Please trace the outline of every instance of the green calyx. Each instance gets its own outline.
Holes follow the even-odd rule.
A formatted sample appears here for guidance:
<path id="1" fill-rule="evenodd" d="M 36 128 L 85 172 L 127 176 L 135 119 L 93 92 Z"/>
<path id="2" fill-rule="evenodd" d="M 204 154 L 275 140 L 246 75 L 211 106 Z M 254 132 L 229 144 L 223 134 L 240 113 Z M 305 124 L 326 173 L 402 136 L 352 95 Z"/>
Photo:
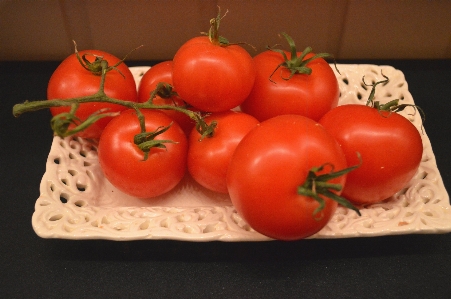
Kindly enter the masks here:
<path id="1" fill-rule="evenodd" d="M 424 123 L 425 119 L 425 114 L 423 110 L 419 106 L 412 104 L 400 104 L 400 99 L 395 99 L 388 102 L 384 104 L 381 104 L 380 101 L 374 101 L 376 88 L 380 84 L 386 85 L 389 81 L 389 78 L 381 72 L 381 75 L 385 78 L 372 84 L 367 84 L 365 81 L 365 76 L 362 77 L 362 81 L 365 86 L 371 87 L 371 89 L 366 105 L 367 106 L 377 109 L 380 112 L 389 112 L 388 115 L 383 115 L 387 117 L 393 112 L 397 113 L 402 111 L 408 107 L 412 107 L 419 112 L 423 123 Z"/>
<path id="2" fill-rule="evenodd" d="M 214 44 L 220 46 L 226 46 L 230 45 L 229 41 L 226 38 L 219 35 L 219 28 L 221 19 L 225 17 L 228 11 L 222 16 L 221 15 L 221 11 L 219 5 L 218 7 L 218 13 L 216 17 L 211 19 L 210 22 L 210 27 L 208 33 L 204 32 L 201 32 L 202 35 L 204 35 L 208 36 L 210 41 Z"/>
<path id="3" fill-rule="evenodd" d="M 186 114 L 191 120 L 195 122 L 195 127 L 197 131 L 201 136 L 200 141 L 206 138 L 213 137 L 217 122 L 213 120 L 209 125 L 205 121 L 205 117 L 208 115 L 203 115 L 199 112 L 195 112 L 187 109 L 189 105 L 187 104 L 184 106 L 167 106 L 160 109 L 165 109 L 177 111 Z M 157 95 L 163 98 L 168 99 L 174 96 L 178 96 L 171 85 L 167 83 L 162 82 L 158 83 L 156 88 L 151 94 L 149 100 L 144 104 L 148 104 L 152 105 L 153 100 Z"/>
<path id="4" fill-rule="evenodd" d="M 296 47 L 293 39 L 289 35 L 285 33 L 280 34 L 284 36 L 288 43 L 290 48 L 290 58 L 288 58 L 285 52 L 281 49 L 274 47 L 267 47 L 268 50 L 273 51 L 279 53 L 283 56 L 284 62 L 283 62 L 277 66 L 270 76 L 270 80 L 275 83 L 271 78 L 278 69 L 282 67 L 287 69 L 290 71 L 290 75 L 287 77 L 282 77 L 282 79 L 287 80 L 291 79 L 295 74 L 304 74 L 309 75 L 312 73 L 312 69 L 307 64 L 316 59 L 321 58 L 334 57 L 330 54 L 326 53 L 319 53 L 312 56 L 313 57 L 306 58 L 306 56 L 312 52 L 312 48 L 310 47 L 305 48 L 303 52 L 298 56 Z"/>
<path id="5" fill-rule="evenodd" d="M 214 121 L 214 120 L 209 124 L 206 123 L 203 116 L 202 118 L 201 116 L 202 121 L 196 121 L 196 125 L 195 127 L 197 131 L 201 136 L 199 140 L 200 141 L 201 141 L 205 138 L 209 138 L 213 137 L 215 130 L 217 126 L 217 121 Z"/>
<path id="6" fill-rule="evenodd" d="M 231 43 L 230 43 L 228 39 L 224 37 L 219 35 L 219 26 L 222 19 L 227 15 L 228 11 L 223 15 L 221 17 L 221 13 L 219 5 L 218 7 L 218 15 L 210 20 L 210 27 L 208 32 L 201 32 L 202 35 L 207 36 L 212 44 L 215 45 L 222 47 L 225 47 L 233 45 L 246 45 L 250 47 L 255 51 L 257 50 L 254 46 L 245 42 Z"/>
<path id="7" fill-rule="evenodd" d="M 89 71 L 93 74 L 97 76 L 101 76 L 104 69 L 107 72 L 113 70 L 113 69 L 117 71 L 124 77 L 124 76 L 117 67 L 122 63 L 123 63 L 127 56 L 131 54 L 134 51 L 142 46 L 137 47 L 130 52 L 122 59 L 112 66 L 109 66 L 107 61 L 103 59 L 103 56 L 99 56 L 91 53 L 85 53 L 81 57 L 77 49 L 77 43 L 73 40 L 75 51 L 76 56 L 82 67 Z M 87 59 L 88 56 L 92 56 L 96 59 L 92 62 Z"/>
<path id="8" fill-rule="evenodd" d="M 157 95 L 162 98 L 165 99 L 169 99 L 175 96 L 179 96 L 178 95 L 174 90 L 173 86 L 171 84 L 163 82 L 159 82 L 161 83 L 158 83 L 155 90 L 151 93 L 150 97 L 150 101 L 152 101 L 155 97 Z"/>
<path id="9" fill-rule="evenodd" d="M 171 143 L 175 144 L 178 143 L 171 140 L 155 140 L 156 137 L 170 129 L 174 122 L 171 122 L 168 126 L 164 127 L 158 127 L 155 131 L 151 132 L 146 132 L 145 125 L 145 120 L 144 116 L 139 109 L 135 109 L 137 114 L 141 129 L 141 133 L 134 135 L 134 143 L 144 154 L 143 162 L 147 160 L 151 149 L 154 148 L 158 148 L 167 149 L 166 144 Z"/>
<path id="10" fill-rule="evenodd" d="M 334 166 L 328 163 L 321 165 L 322 166 L 311 168 L 303 185 L 299 186 L 297 192 L 300 195 L 311 197 L 321 205 L 314 211 L 313 216 L 315 216 L 323 210 L 325 206 L 325 202 L 322 196 L 326 197 L 335 201 L 345 207 L 353 210 L 360 216 L 361 214 L 359 210 L 346 199 L 333 192 L 342 191 L 342 186 L 339 184 L 330 183 L 329 181 L 344 175 L 359 167 L 361 164 L 361 160 L 358 165 L 352 166 L 342 170 L 334 172 Z M 324 170 L 326 166 L 330 166 L 332 168 L 329 173 L 319 174 L 317 173 Z"/>

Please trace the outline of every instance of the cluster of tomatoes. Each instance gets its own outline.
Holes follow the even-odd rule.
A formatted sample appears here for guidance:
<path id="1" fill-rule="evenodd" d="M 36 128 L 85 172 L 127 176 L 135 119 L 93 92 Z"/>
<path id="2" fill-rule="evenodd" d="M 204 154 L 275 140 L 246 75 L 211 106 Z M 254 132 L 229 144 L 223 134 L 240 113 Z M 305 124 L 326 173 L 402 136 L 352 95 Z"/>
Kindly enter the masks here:
<path id="1" fill-rule="evenodd" d="M 237 211 L 256 231 L 276 239 L 289 240 L 305 238 L 317 232 L 328 223 L 339 203 L 357 210 L 353 205 L 369 204 L 382 201 L 403 188 L 416 172 L 422 156 L 422 141 L 418 130 L 405 118 L 389 109 L 386 111 L 363 105 L 350 105 L 338 106 L 339 90 L 337 79 L 331 67 L 320 55 L 316 55 L 309 49 L 297 53 L 290 37 L 285 35 L 291 47 L 291 51 L 269 49 L 253 57 L 240 45 L 225 43 L 213 35 L 194 37 L 181 46 L 171 61 L 162 62 L 148 69 L 137 88 L 130 70 L 118 58 L 98 50 L 81 51 L 65 59 L 50 78 L 48 89 L 48 99 L 61 99 L 88 96 L 98 92 L 101 77 L 87 68 L 93 57 L 108 61 L 114 68 L 106 74 L 103 88 L 108 97 L 145 104 L 160 82 L 170 87 L 150 100 L 155 105 L 171 105 L 182 109 L 127 109 L 121 105 L 99 102 L 82 103 L 77 107 L 76 116 L 80 121 L 100 111 L 119 112 L 117 116 L 102 117 L 78 135 L 82 137 L 99 139 L 98 152 L 99 161 L 105 176 L 114 186 L 126 193 L 139 198 L 151 198 L 167 192 L 176 186 L 188 172 L 199 184 L 215 192 L 228 193 Z M 201 115 L 202 124 L 197 123 L 183 109 Z M 53 107 L 51 112 L 55 115 L 69 111 L 68 107 Z M 211 129 L 205 133 L 205 125 Z"/>

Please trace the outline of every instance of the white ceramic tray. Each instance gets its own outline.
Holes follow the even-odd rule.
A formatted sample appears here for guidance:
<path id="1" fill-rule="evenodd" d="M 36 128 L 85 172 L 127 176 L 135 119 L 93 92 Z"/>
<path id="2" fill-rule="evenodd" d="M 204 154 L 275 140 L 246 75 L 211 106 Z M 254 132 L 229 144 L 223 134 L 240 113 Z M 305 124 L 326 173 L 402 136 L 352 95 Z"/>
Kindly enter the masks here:
<path id="1" fill-rule="evenodd" d="M 140 200 L 126 195 L 114 188 L 103 176 L 98 163 L 95 144 L 79 138 L 70 138 L 62 139 L 56 136 L 53 141 L 40 187 L 40 196 L 36 202 L 31 224 L 38 236 L 45 238 L 128 240 L 151 239 L 167 239 L 189 241 L 261 241 L 270 239 L 254 231 L 235 211 L 228 196 L 211 192 L 198 185 L 188 175 L 176 189 L 165 195 L 152 200 Z M 311 238 L 341 238 L 420 233 L 445 233 L 451 231 L 451 211 L 449 197 L 439 173 L 429 139 L 423 129 L 422 133 L 424 151 L 422 162 L 416 175 L 407 186 L 386 202 L 361 208 L 361 218 L 352 211 L 339 207 L 329 224 Z M 362 76 L 369 83 L 382 80 L 381 71 L 391 79 L 387 85 L 378 85 L 376 92 L 376 100 L 383 102 L 398 98 L 403 99 L 405 103 L 414 103 L 403 73 L 390 66 L 362 65 L 342 65 L 338 65 L 341 75 L 337 73 L 341 93 L 340 104 L 353 103 L 365 104 L 371 89 L 362 84 Z M 408 109 L 401 113 L 410 120 L 420 131 L 421 121 L 419 114 L 408 115 L 414 111 Z M 149 67 L 133 67 L 132 71 L 137 81 Z"/>

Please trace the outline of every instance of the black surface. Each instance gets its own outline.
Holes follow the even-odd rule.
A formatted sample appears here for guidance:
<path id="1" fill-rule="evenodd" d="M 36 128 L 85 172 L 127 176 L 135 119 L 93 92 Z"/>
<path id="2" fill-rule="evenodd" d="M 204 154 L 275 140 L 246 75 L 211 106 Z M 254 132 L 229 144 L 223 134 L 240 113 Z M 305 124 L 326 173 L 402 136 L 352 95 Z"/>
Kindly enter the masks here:
<path id="1" fill-rule="evenodd" d="M 39 238 L 31 228 L 31 219 L 52 138 L 48 123 L 50 114 L 47 110 L 23 115 L 15 120 L 10 110 L 15 103 L 45 98 L 47 81 L 58 63 L 16 62 L 0 62 L 1 147 L 0 268 L 0 293 L 2 298 L 107 298 L 195 298 L 389 298 L 451 298 L 451 234 L 437 235 L 411 235 L 329 240 L 303 240 L 295 242 L 227 243 L 218 242 L 200 243 L 169 241 L 144 241 L 122 242 L 93 240 L 79 241 Z M 366 63 L 391 65 L 403 71 L 415 101 L 427 114 L 425 129 L 432 143 L 439 169 L 448 191 L 451 187 L 450 130 L 451 60 L 445 61 L 339 61 L 339 63 Z M 145 64 L 143 62 L 128 62 L 129 66 Z"/>

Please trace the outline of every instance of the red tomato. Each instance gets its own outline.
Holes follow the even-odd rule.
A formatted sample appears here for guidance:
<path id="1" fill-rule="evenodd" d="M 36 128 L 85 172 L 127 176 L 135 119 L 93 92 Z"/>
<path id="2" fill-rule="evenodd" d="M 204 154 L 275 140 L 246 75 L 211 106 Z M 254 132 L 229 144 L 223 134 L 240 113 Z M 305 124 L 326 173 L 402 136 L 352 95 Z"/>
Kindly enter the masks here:
<path id="1" fill-rule="evenodd" d="M 257 119 L 245 113 L 232 111 L 214 113 L 205 118 L 206 123 L 210 125 L 212 121 L 216 121 L 217 123 L 213 136 L 201 139 L 201 135 L 197 130 L 193 129 L 189 137 L 189 146 L 187 163 L 189 173 L 198 183 L 211 190 L 222 193 L 227 193 L 227 184 L 226 180 L 227 170 L 233 153 L 237 145 L 246 134 L 259 123 Z"/>
<path id="2" fill-rule="evenodd" d="M 126 110 L 112 120 L 106 127 L 100 138 L 98 148 L 98 156 L 100 164 L 106 178 L 117 188 L 125 193 L 138 198 L 151 198 L 166 193 L 176 186 L 183 177 L 186 171 L 187 140 L 184 133 L 175 121 L 167 131 L 157 136 L 154 140 L 171 140 L 177 143 L 165 143 L 166 148 L 151 148 L 147 159 L 144 162 L 144 154 L 134 142 L 134 136 L 141 132 L 136 110 Z M 142 110 L 145 120 L 146 132 L 152 132 L 164 126 L 168 126 L 173 120 L 162 112 L 153 110 Z"/>
<path id="3" fill-rule="evenodd" d="M 173 79 L 174 85 L 180 97 L 193 106 L 202 111 L 211 112 L 227 111 L 237 106 L 247 97 L 253 86 L 255 75 L 255 69 L 253 60 L 249 53 L 240 46 L 236 45 L 222 46 L 212 43 L 208 37 L 200 36 L 202 37 L 196 37 L 186 42 L 176 53 L 173 60 Z"/>
<path id="4" fill-rule="evenodd" d="M 342 105 L 325 114 L 320 122 L 325 128 L 340 144 L 346 156 L 349 165 L 358 163 L 357 152 L 361 154 L 362 164 L 359 168 L 348 174 L 347 181 L 342 194 L 349 200 L 358 204 L 365 204 L 383 201 L 402 189 L 409 182 L 416 172 L 420 164 L 423 150 L 422 141 L 419 132 L 413 124 L 403 116 L 393 112 L 379 111 L 377 109 L 361 105 Z"/>
<path id="5" fill-rule="evenodd" d="M 52 75 L 49 81 L 47 91 L 47 97 L 49 100 L 58 99 L 65 99 L 92 95 L 99 90 L 101 76 L 94 74 L 82 66 L 74 53 L 65 59 L 57 68 Z M 118 99 L 137 102 L 137 93 L 135 81 L 132 74 L 127 66 L 122 62 L 116 70 L 112 70 L 107 73 L 106 77 L 104 90 L 107 96 Z M 76 112 L 76 116 L 82 121 L 95 112 L 106 107 L 110 113 L 127 109 L 123 106 L 106 103 L 93 102 L 81 104 Z M 104 128 L 111 119 L 111 117 L 104 117 L 77 135 L 81 137 L 98 139 Z M 101 56 L 108 61 L 109 66 L 115 65 L 120 59 L 108 53 L 97 50 L 85 50 L 79 52 L 80 57 L 87 53 L 86 58 L 93 63 L 95 58 L 94 55 Z M 54 116 L 61 113 L 70 111 L 70 107 L 54 107 L 49 109 Z"/>
<path id="6" fill-rule="evenodd" d="M 311 75 L 303 74 L 295 74 L 290 79 L 286 80 L 290 75 L 290 70 L 284 67 L 280 67 L 274 74 L 272 74 L 279 64 L 284 63 L 284 57 L 279 53 L 268 50 L 259 54 L 254 57 L 255 66 L 257 71 L 253 88 L 246 100 L 241 105 L 242 111 L 252 115 L 261 121 L 265 120 L 278 115 L 287 114 L 297 114 L 305 116 L 317 121 L 328 111 L 337 106 L 339 97 L 339 89 L 337 80 L 333 71 L 327 62 L 323 58 L 318 58 L 313 60 L 306 65 L 312 69 Z M 306 60 L 315 54 L 311 53 L 306 55 Z M 289 58 L 290 52 L 284 51 Z M 298 52 L 298 56 L 302 54 Z"/>
<path id="7" fill-rule="evenodd" d="M 166 83 L 173 86 L 172 71 L 173 61 L 164 61 L 153 66 L 145 73 L 141 80 L 138 90 L 138 102 L 142 103 L 147 101 L 150 97 L 151 93 L 156 89 L 158 83 Z M 179 124 L 188 136 L 191 130 L 196 123 L 190 119 L 190 117 L 183 113 L 172 110 L 162 110 Z M 183 107 L 187 105 L 181 98 L 176 95 L 174 95 L 167 97 L 161 97 L 157 95 L 153 100 L 153 104 L 158 105 L 170 105 Z M 172 91 L 176 92 L 174 88 Z"/>
<path id="8" fill-rule="evenodd" d="M 308 174 L 311 169 L 328 163 L 334 166 L 335 172 L 346 168 L 346 162 L 345 157 L 339 145 L 325 130 L 322 126 L 310 119 L 299 115 L 282 115 L 270 119 L 259 124 L 244 137 L 236 149 L 228 169 L 227 182 L 229 193 L 233 204 L 238 212 L 248 223 L 255 230 L 269 237 L 284 240 L 292 240 L 304 238 L 314 234 L 325 226 L 336 210 L 337 202 L 323 196 L 325 207 L 319 214 L 313 216 L 315 209 L 319 208 L 319 203 L 311 197 L 297 194 L 298 187 L 304 184 Z M 328 182 L 342 185 L 345 183 L 345 176 L 341 176 Z M 329 165 L 323 171 L 332 170 Z M 331 191 L 338 195 L 341 191 Z"/>

